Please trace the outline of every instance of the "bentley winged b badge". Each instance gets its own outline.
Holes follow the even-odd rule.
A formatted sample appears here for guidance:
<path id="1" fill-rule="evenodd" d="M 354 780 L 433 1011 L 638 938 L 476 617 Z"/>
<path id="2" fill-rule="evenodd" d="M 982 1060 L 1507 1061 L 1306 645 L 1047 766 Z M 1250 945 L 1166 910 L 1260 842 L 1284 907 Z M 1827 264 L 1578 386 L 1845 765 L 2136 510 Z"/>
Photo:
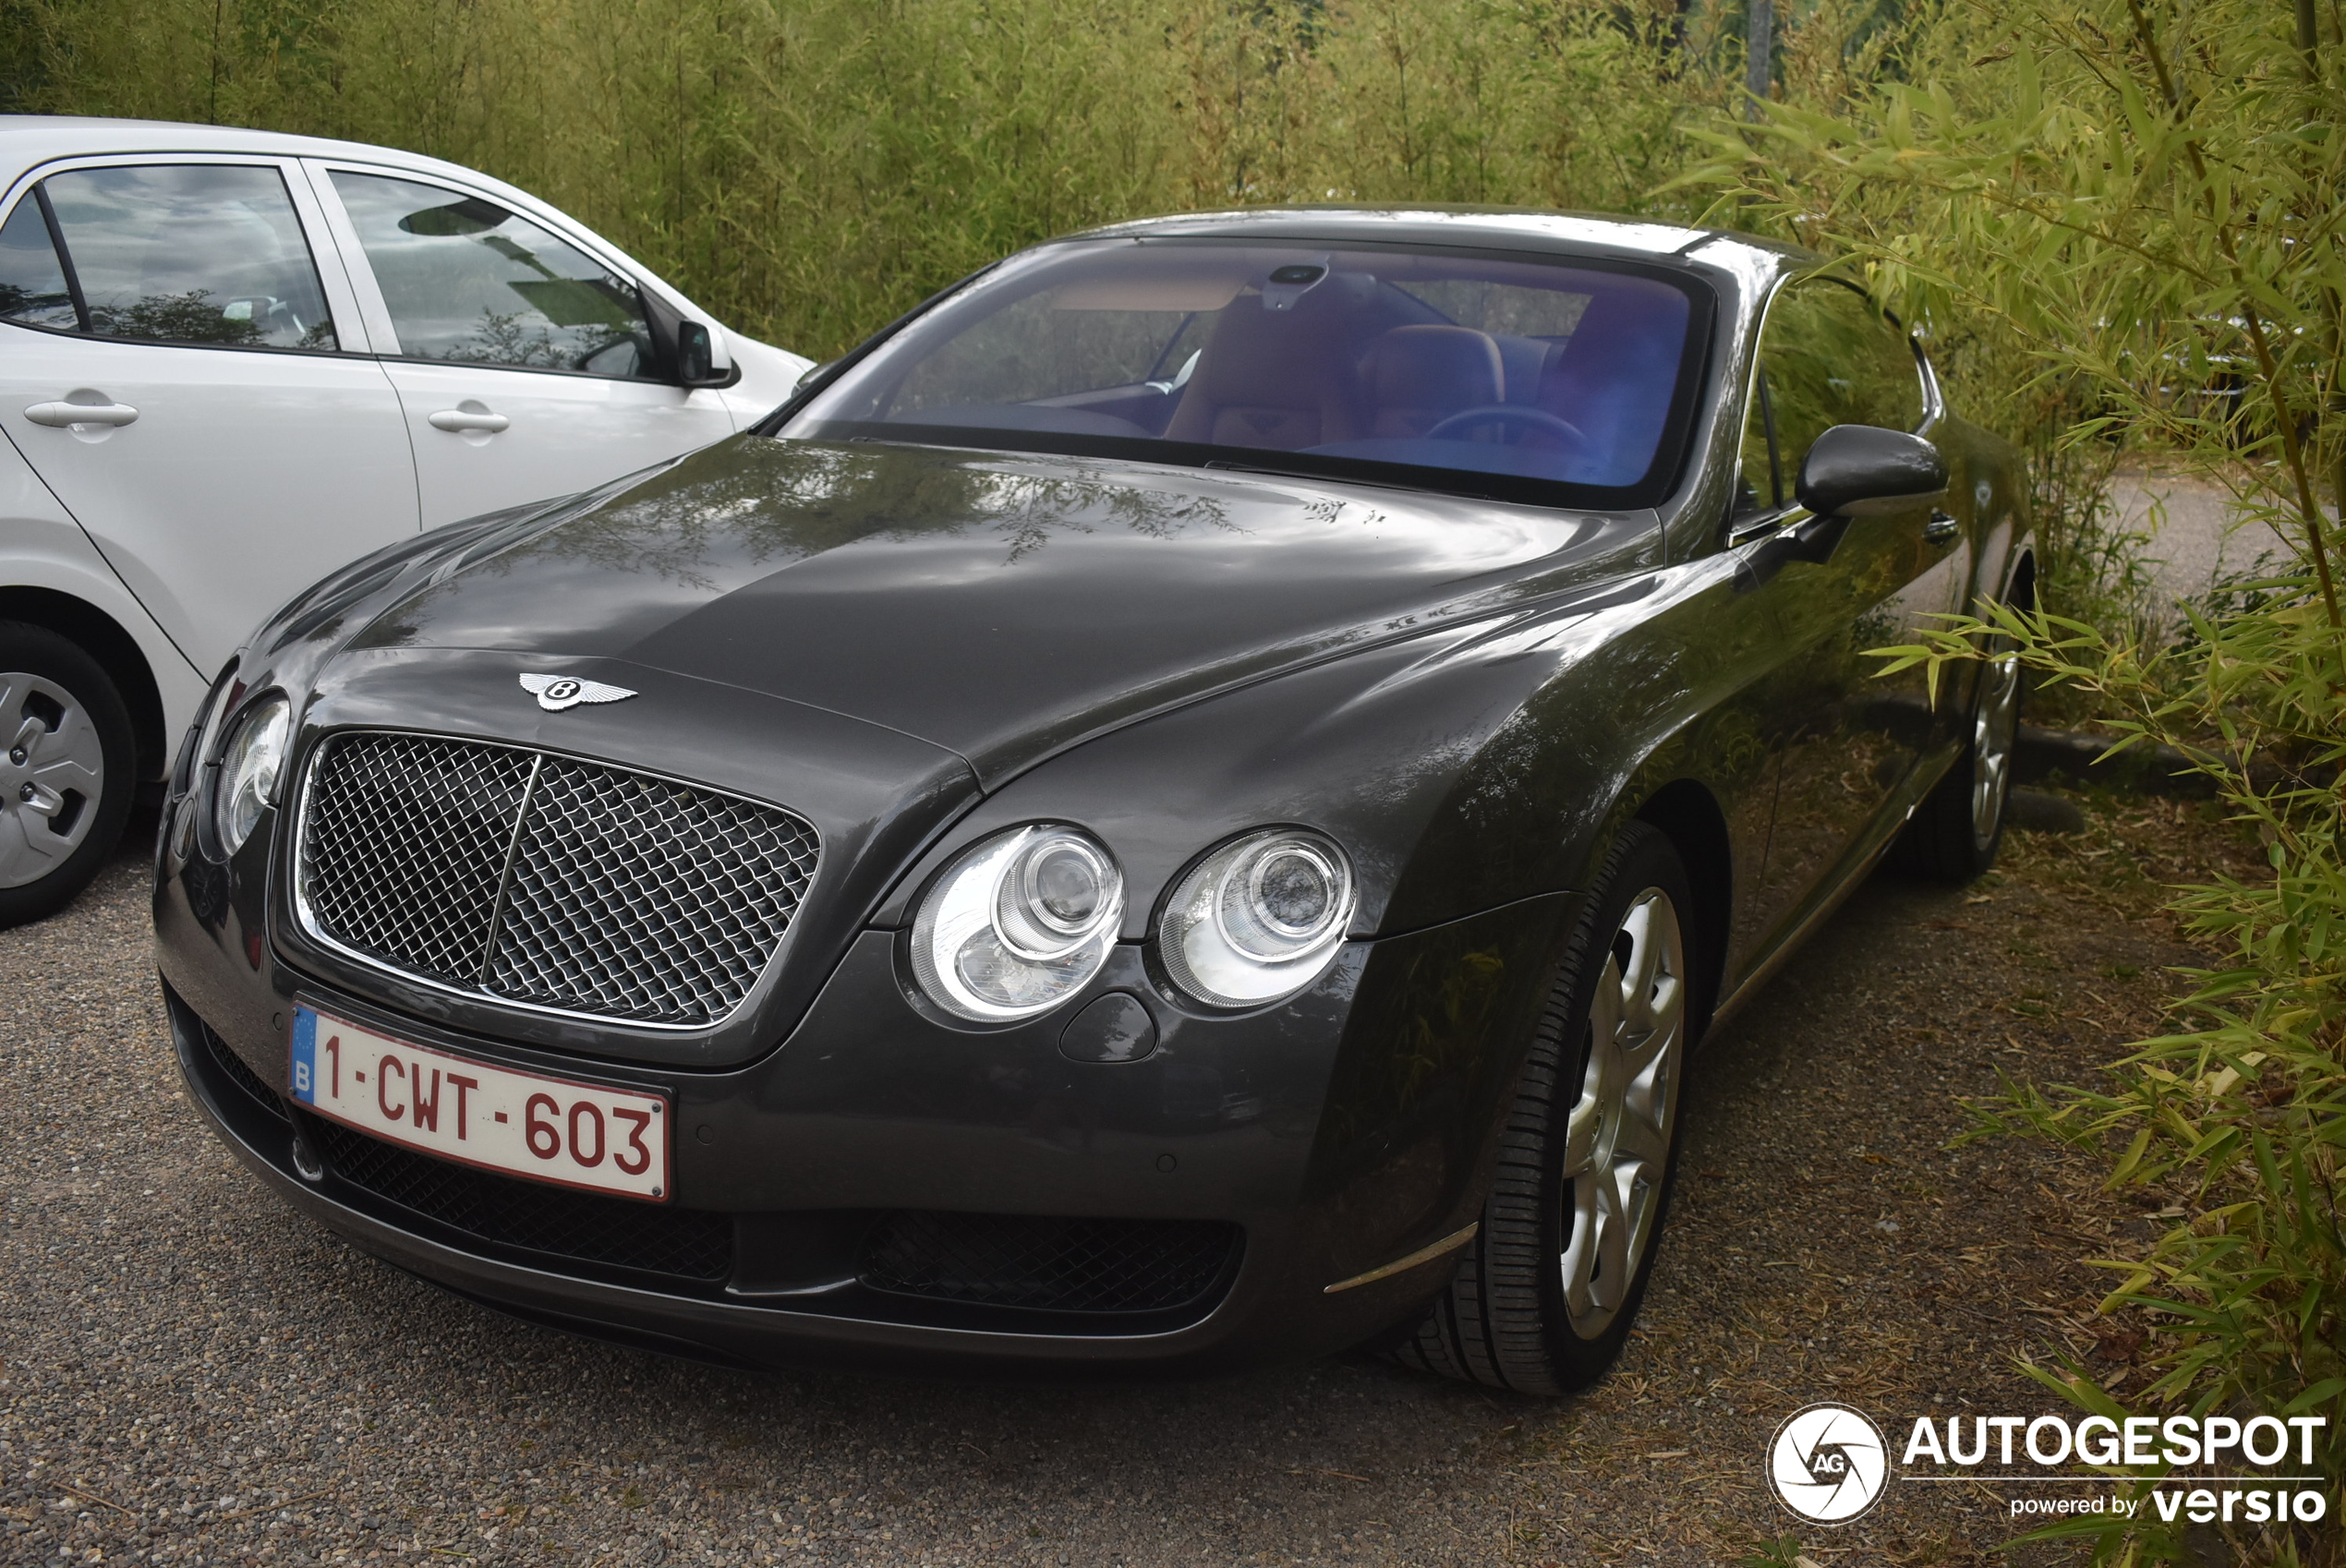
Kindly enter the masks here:
<path id="1" fill-rule="evenodd" d="M 532 673 L 521 673 L 518 678 L 520 684 L 536 696 L 541 708 L 557 713 L 583 703 L 599 704 L 613 703 L 637 695 L 632 690 L 597 681 Z"/>

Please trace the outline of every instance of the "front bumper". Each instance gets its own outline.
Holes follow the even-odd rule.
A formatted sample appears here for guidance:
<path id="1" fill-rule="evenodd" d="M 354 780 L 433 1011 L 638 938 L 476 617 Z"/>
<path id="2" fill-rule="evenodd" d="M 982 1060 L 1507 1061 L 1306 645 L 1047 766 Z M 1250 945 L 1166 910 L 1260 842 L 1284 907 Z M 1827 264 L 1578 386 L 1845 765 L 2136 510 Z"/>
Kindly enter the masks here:
<path id="1" fill-rule="evenodd" d="M 295 969 L 264 936 L 266 899 L 234 887 L 230 868 L 164 853 L 155 898 L 159 954 L 176 1049 L 194 1100 L 231 1147 L 286 1200 L 374 1254 L 468 1297 L 573 1332 L 732 1364 L 1202 1371 L 1328 1355 L 1409 1319 L 1448 1276 L 1440 1261 L 1334 1295 L 1324 1287 L 1386 1264 L 1464 1226 L 1480 1212 L 1500 1106 L 1544 989 L 1543 969 L 1571 900 L 1539 899 L 1415 934 L 1350 945 L 1315 986 L 1279 1007 L 1234 1018 L 1185 1013 L 1155 991 L 1134 947 L 1120 948 L 1090 989 L 1142 997 L 1158 1029 L 1158 1049 L 1135 1063 L 1077 1062 L 1060 1053 L 1059 1034 L 1085 1000 L 1010 1030 L 972 1031 L 937 1019 L 907 995 L 894 932 L 858 936 L 802 1019 L 746 1067 L 702 1073 L 633 1065 L 448 1028 Z M 523 1068 L 656 1088 L 674 1096 L 677 1131 L 672 1208 L 593 1199 L 549 1229 L 482 1219 L 483 1208 L 537 1189 L 452 1200 L 429 1173 L 381 1173 L 377 1140 L 320 1122 L 284 1099 L 289 1028 L 296 998 L 420 1044 Z M 1208 1286 L 1179 1303 L 1072 1311 L 874 1281 L 872 1237 L 909 1217 L 927 1234 L 1016 1226 L 1019 1216 L 1086 1223 L 1086 1236 L 1230 1236 Z M 712 1238 L 718 1262 L 672 1268 L 607 1241 L 625 1228 L 665 1224 Z"/>

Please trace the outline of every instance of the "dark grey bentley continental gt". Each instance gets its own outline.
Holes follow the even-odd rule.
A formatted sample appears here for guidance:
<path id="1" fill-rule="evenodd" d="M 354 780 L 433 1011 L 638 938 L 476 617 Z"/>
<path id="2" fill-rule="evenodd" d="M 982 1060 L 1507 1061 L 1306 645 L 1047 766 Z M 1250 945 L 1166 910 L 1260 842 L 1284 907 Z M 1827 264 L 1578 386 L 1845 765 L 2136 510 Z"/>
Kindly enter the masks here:
<path id="1" fill-rule="evenodd" d="M 1600 1375 L 1631 1328 L 1668 1202 L 1687 1054 L 1885 854 L 1940 877 L 1977 874 L 1997 852 L 2020 686 L 2009 658 L 1936 692 L 1866 656 L 1946 612 L 2029 596 L 2032 555 L 2013 453 L 1945 409 L 1927 358 L 1856 285 L 1802 253 L 1721 232 L 1537 212 L 1295 209 L 1137 222 L 1035 247 L 953 287 L 810 379 L 757 430 L 579 497 L 438 530 L 356 564 L 284 608 L 224 672 L 179 762 L 161 840 L 155 908 L 169 1019 L 195 1103 L 269 1186 L 362 1248 L 478 1302 L 587 1334 L 731 1363 L 1201 1369 L 1377 1345 L 1409 1363 L 1520 1391 L 1570 1390 Z"/>

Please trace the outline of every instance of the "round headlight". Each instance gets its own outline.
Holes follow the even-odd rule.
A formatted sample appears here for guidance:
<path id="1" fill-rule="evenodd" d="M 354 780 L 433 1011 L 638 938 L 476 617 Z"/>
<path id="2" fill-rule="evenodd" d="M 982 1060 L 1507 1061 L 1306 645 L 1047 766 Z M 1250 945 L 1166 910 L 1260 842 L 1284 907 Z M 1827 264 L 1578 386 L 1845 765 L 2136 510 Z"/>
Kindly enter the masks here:
<path id="1" fill-rule="evenodd" d="M 257 701 L 239 719 L 224 754 L 213 787 L 213 826 L 223 852 L 232 856 L 248 841 L 263 811 L 274 802 L 290 734 L 291 706 L 284 696 L 273 694 Z"/>
<path id="2" fill-rule="evenodd" d="M 1357 898 L 1348 859 L 1332 840 L 1305 830 L 1281 828 L 1250 834 L 1207 855 L 1180 880 L 1167 906 L 1157 932 L 1158 956 L 1172 982 L 1202 1002 L 1219 1007 L 1253 1007 L 1298 991 L 1316 978 L 1345 936 Z"/>
<path id="3" fill-rule="evenodd" d="M 934 887 L 917 915 L 912 939 L 915 978 L 931 999 L 959 1016 L 980 1021 L 1007 1021 L 1044 1012 L 1081 987 L 1097 971 L 1115 941 L 1123 906 L 1122 877 L 1105 850 L 1087 836 L 1069 827 L 1033 825 L 997 835 L 966 852 Z"/>

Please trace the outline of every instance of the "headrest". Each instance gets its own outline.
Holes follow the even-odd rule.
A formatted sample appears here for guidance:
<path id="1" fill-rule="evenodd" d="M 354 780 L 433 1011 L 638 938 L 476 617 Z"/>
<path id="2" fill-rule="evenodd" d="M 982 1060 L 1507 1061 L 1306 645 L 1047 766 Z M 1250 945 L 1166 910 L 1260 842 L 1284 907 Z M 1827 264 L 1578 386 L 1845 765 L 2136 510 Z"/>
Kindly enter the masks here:
<path id="1" fill-rule="evenodd" d="M 1361 378 L 1376 407 L 1452 412 L 1503 402 L 1506 377 L 1499 347 L 1490 335 L 1464 326 L 1408 325 L 1388 331 L 1372 344 L 1361 363 Z"/>
<path id="2" fill-rule="evenodd" d="M 1302 406 L 1318 401 L 1335 349 L 1336 320 L 1329 311 L 1303 309 L 1275 313 L 1261 309 L 1255 296 L 1242 295 L 1216 319 L 1193 379 L 1191 395 L 1215 402 Z"/>
<path id="3" fill-rule="evenodd" d="M 1167 440 L 1294 449 L 1353 439 L 1360 426 L 1349 377 L 1350 356 L 1341 348 L 1344 313 L 1332 279 L 1304 294 L 1292 309 L 1276 312 L 1259 308 L 1259 296 L 1241 294 L 1216 319 L 1193 375 L 1165 431 Z"/>

